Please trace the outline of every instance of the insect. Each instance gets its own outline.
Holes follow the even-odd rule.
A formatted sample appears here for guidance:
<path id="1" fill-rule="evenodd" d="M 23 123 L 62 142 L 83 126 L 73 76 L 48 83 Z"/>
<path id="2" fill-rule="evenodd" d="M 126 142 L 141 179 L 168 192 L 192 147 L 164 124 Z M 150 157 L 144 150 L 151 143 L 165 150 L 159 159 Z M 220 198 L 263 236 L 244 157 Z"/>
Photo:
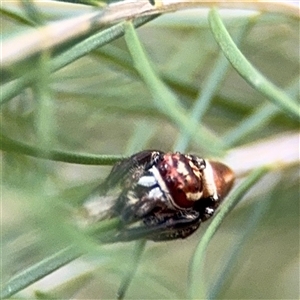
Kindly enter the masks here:
<path id="1" fill-rule="evenodd" d="M 216 209 L 232 187 L 234 180 L 233 170 L 221 163 L 204 159 L 197 156 L 178 152 L 172 153 L 166 153 L 154 150 L 146 150 L 137 153 L 128 158 L 121 161 L 114 166 L 106 179 L 90 198 L 85 202 L 84 207 L 88 215 L 96 221 L 107 218 L 119 217 L 122 225 L 115 235 L 109 237 L 107 241 L 128 241 L 143 238 L 156 241 L 170 240 L 189 237 L 200 225 L 204 221 L 212 217 Z"/>

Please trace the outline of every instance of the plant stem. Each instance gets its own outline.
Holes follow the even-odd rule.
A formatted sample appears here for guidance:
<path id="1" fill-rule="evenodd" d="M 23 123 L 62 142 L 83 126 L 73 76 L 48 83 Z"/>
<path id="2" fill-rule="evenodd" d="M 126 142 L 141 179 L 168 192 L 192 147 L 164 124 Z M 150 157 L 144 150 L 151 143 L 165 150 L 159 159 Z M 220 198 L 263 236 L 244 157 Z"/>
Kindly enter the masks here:
<path id="1" fill-rule="evenodd" d="M 245 57 L 239 50 L 226 29 L 216 8 L 213 8 L 209 14 L 209 22 L 215 38 L 222 50 L 225 55 L 232 65 L 236 70 L 247 82 L 268 99 L 292 117 L 299 121 L 300 121 L 300 112 L 298 104 L 291 99 L 285 92 L 280 89 L 266 78 L 257 70 L 253 66 Z"/>
<path id="2" fill-rule="evenodd" d="M 70 262 L 74 260 L 83 254 L 82 252 L 77 250 L 73 247 L 68 247 L 60 251 L 27 269 L 16 276 L 10 279 L 5 285 L 1 292 L 1 299 L 8 298 L 42 278 Z"/>
<path id="3" fill-rule="evenodd" d="M 43 151 L 43 149 L 25 144 L 11 139 L 3 135 L 0 135 L 0 149 L 9 152 L 13 152 L 31 156 L 39 158 L 50 159 L 54 161 L 60 161 L 68 163 L 74 163 L 88 165 L 112 165 L 124 158 L 123 156 L 113 155 L 99 155 L 83 154 L 61 151 L 55 150 L 51 150 Z"/>
<path id="4" fill-rule="evenodd" d="M 199 274 L 204 274 L 203 270 L 205 261 L 206 251 L 210 241 L 217 230 L 220 226 L 224 219 L 227 215 L 241 199 L 245 194 L 262 176 L 266 174 L 269 169 L 267 167 L 263 167 L 253 171 L 246 179 L 242 184 L 240 184 L 226 200 L 219 211 L 219 212 L 213 219 L 210 225 L 201 239 L 197 247 L 190 266 L 189 277 L 189 299 L 207 299 L 207 289 L 204 278 L 199 279 Z"/>

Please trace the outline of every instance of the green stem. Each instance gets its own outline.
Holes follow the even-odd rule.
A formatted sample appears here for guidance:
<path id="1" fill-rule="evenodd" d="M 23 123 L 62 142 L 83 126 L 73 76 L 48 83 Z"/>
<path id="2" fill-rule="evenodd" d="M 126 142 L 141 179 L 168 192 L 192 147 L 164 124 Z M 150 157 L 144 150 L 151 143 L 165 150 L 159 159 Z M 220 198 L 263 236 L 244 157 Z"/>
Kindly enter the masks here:
<path id="1" fill-rule="evenodd" d="M 219 139 L 209 130 L 205 127 L 189 117 L 187 112 L 182 105 L 180 101 L 176 96 L 165 84 L 159 77 L 150 62 L 131 22 L 126 22 L 125 39 L 136 68 L 138 72 L 148 88 L 152 96 L 154 102 L 159 111 L 165 115 L 173 124 L 177 125 L 180 130 L 194 137 L 195 141 L 206 151 L 215 155 L 220 155 L 223 151 L 223 146 Z M 210 146 L 214 144 L 214 148 Z"/>
<path id="2" fill-rule="evenodd" d="M 254 204 L 250 209 L 248 215 L 244 221 L 243 219 L 242 229 L 243 233 L 237 241 L 229 247 L 226 252 L 227 254 L 222 261 L 222 265 L 218 271 L 214 278 L 214 282 L 209 286 L 208 291 L 208 295 L 207 299 L 217 299 L 221 298 L 221 293 L 223 288 L 225 288 L 227 281 L 236 271 L 237 262 L 239 255 L 242 251 L 244 246 L 247 241 L 256 230 L 258 225 L 265 216 L 270 206 L 272 196 L 269 194 L 264 200 Z"/>
<path id="3" fill-rule="evenodd" d="M 255 109 L 252 114 L 245 118 L 239 122 L 239 126 L 237 126 L 230 130 L 224 135 L 223 140 L 228 147 L 229 148 L 239 143 L 243 138 L 248 136 L 252 133 L 259 131 L 262 127 L 266 127 L 270 120 L 276 116 L 280 111 L 277 106 L 274 106 L 271 102 L 266 102 L 256 108 Z M 297 97 L 299 86 L 299 77 L 298 75 L 291 85 L 286 91 L 291 97 Z"/>
<path id="4" fill-rule="evenodd" d="M 1 298 L 7 298 L 13 295 L 48 275 L 58 269 L 79 257 L 84 254 L 88 252 L 88 248 L 80 248 L 80 246 L 69 246 L 62 250 L 30 267 L 25 270 L 9 280 L 4 286 L 1 292 Z M 119 219 L 114 218 L 112 219 L 104 220 L 95 224 L 96 225 L 87 227 L 84 231 L 85 234 L 101 241 L 101 237 L 108 235 L 113 232 L 119 225 Z"/>
<path id="5" fill-rule="evenodd" d="M 219 212 L 213 219 L 210 225 L 206 231 L 197 247 L 190 266 L 189 277 L 189 299 L 207 299 L 207 290 L 205 282 L 205 278 L 199 278 L 199 274 L 204 274 L 203 270 L 204 266 L 205 258 L 206 254 L 206 250 L 213 236 L 227 215 L 241 199 L 245 194 L 262 176 L 266 174 L 269 169 L 266 167 L 262 167 L 252 172 L 241 185 L 238 186 L 233 192 L 226 200 L 222 206 Z"/>
<path id="6" fill-rule="evenodd" d="M 140 240 L 142 241 L 137 241 L 135 245 L 134 253 L 132 254 L 133 260 L 131 264 L 131 268 L 128 273 L 127 273 L 123 279 L 120 287 L 118 291 L 117 298 L 119 300 L 124 299 L 126 293 L 136 273 L 140 260 L 145 249 L 146 244 L 146 240 Z"/>
<path id="7" fill-rule="evenodd" d="M 56 71 L 84 56 L 96 49 L 103 46 L 120 37 L 124 34 L 124 26 L 125 22 L 122 22 L 89 37 L 80 42 L 56 57 L 51 61 L 49 66 L 51 73 Z M 1 93 L 0 104 L 4 104 L 15 96 L 19 94 L 23 89 L 34 82 L 38 78 L 39 74 L 34 70 L 28 71 L 21 77 L 2 86 L 1 87 Z M 133 21 L 135 27 L 141 26 L 157 17 L 157 15 L 153 16 L 149 16 L 138 18 Z"/>
<path id="8" fill-rule="evenodd" d="M 112 165 L 121 160 L 123 157 L 119 155 L 101 155 L 81 154 L 69 152 L 62 151 L 52 150 L 43 151 L 43 149 L 25 144 L 11 139 L 3 135 L 0 135 L 0 149 L 9 152 L 13 152 L 25 155 L 27 155 L 39 158 L 50 159 L 54 161 L 59 161 L 69 163 L 91 165 Z"/>
<path id="9" fill-rule="evenodd" d="M 59 252 L 25 270 L 9 280 L 5 285 L 1 292 L 1 299 L 8 298 L 42 278 L 51 273 L 82 255 L 83 253 L 77 250 L 72 247 L 67 247 Z"/>
<path id="10" fill-rule="evenodd" d="M 253 66 L 245 57 L 237 47 L 226 29 L 216 8 L 213 8 L 209 14 L 209 20 L 212 31 L 216 40 L 223 51 L 223 52 L 237 72 L 252 86 L 264 96 L 292 117 L 300 121 L 300 112 L 299 105 L 295 102 L 280 89 L 267 79 L 257 70 Z"/>

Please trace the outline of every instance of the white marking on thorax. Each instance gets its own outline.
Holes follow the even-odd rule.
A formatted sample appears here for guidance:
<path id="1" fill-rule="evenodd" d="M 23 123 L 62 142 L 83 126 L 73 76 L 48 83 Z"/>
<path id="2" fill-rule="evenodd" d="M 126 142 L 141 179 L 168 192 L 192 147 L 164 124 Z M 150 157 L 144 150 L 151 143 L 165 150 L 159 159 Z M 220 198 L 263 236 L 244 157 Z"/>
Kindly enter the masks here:
<path id="1" fill-rule="evenodd" d="M 165 182 L 160 173 L 158 169 L 154 166 L 148 171 L 152 172 L 153 175 L 157 181 L 160 190 L 167 200 L 167 206 L 171 208 L 175 207 L 181 209 L 174 201 L 167 186 L 166 186 Z"/>
<path id="2" fill-rule="evenodd" d="M 149 175 L 151 176 L 143 176 L 139 179 L 137 184 L 143 186 L 147 187 L 151 187 L 159 184 L 155 176 L 153 175 Z M 148 194 L 149 198 L 158 199 L 162 197 L 163 195 L 163 193 L 159 186 L 158 186 L 151 189 L 150 190 Z M 150 170 L 151 172 L 151 169 Z"/>
<path id="3" fill-rule="evenodd" d="M 183 174 L 181 175 L 185 176 L 189 175 L 189 172 L 186 167 L 186 164 L 181 161 L 178 161 L 177 169 L 178 173 Z"/>
<path id="4" fill-rule="evenodd" d="M 213 197 L 213 199 L 218 200 L 217 188 L 215 183 L 212 166 L 211 165 L 209 162 L 210 161 L 205 160 L 206 166 L 206 167 L 203 171 L 203 175 L 204 187 L 207 191 L 209 194 L 209 195 Z"/>
<path id="5" fill-rule="evenodd" d="M 199 200 L 202 197 L 203 191 L 199 191 L 194 193 L 190 192 L 186 192 L 186 196 L 189 202 L 190 201 L 195 201 Z"/>
<path id="6" fill-rule="evenodd" d="M 157 182 L 163 192 L 167 194 L 169 194 L 169 191 L 159 171 L 154 165 L 149 171 L 151 172 L 156 180 L 156 184 Z"/>
<path id="7" fill-rule="evenodd" d="M 149 197 L 154 199 L 158 199 L 164 196 L 163 195 L 163 194 L 160 188 L 158 187 L 151 189 L 148 195 Z"/>
<path id="8" fill-rule="evenodd" d="M 157 182 L 157 181 L 155 177 L 150 175 L 151 176 L 144 176 L 140 177 L 137 183 L 139 185 L 147 187 L 150 187 L 158 183 Z"/>

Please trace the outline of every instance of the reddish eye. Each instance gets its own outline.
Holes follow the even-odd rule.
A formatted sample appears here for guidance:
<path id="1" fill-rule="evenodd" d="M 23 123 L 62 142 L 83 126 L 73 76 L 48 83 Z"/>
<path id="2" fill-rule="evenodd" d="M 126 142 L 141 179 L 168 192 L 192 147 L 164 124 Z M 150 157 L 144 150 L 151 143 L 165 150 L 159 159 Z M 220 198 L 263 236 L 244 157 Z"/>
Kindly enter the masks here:
<path id="1" fill-rule="evenodd" d="M 194 202 L 187 199 L 187 195 L 186 194 L 182 189 L 178 188 L 176 190 L 175 186 L 172 193 L 173 198 L 175 202 L 179 207 L 186 208 L 192 207 L 194 204 Z"/>

